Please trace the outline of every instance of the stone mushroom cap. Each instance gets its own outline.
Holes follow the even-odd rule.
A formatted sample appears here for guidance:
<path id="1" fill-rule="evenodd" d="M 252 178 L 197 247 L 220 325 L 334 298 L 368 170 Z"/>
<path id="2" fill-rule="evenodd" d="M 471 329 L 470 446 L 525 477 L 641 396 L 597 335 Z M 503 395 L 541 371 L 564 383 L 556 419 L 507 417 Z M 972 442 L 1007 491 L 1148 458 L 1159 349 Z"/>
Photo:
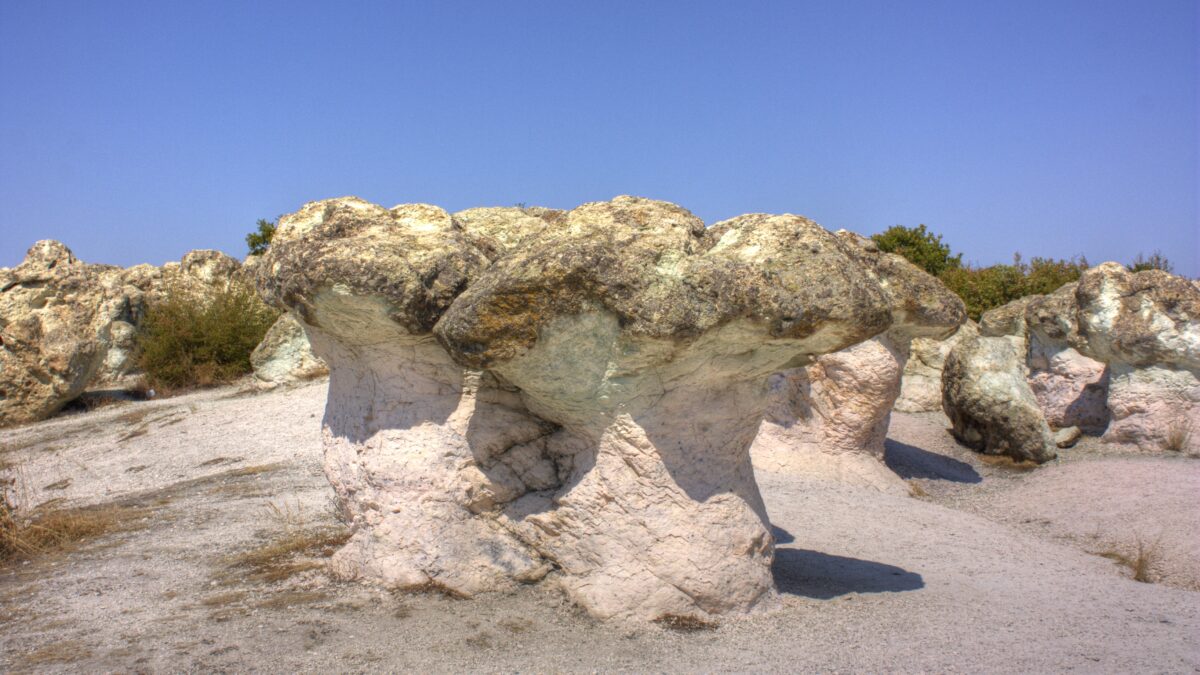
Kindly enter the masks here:
<path id="1" fill-rule="evenodd" d="M 541 207 L 477 207 L 453 213 L 453 219 L 468 235 L 476 246 L 483 250 L 492 260 L 504 253 L 539 235 L 547 229 L 561 224 L 567 212 Z"/>
<path id="2" fill-rule="evenodd" d="M 1200 369 L 1200 288 L 1190 280 L 1158 270 L 1148 270 L 1134 273 L 1118 263 L 1108 262 L 1088 270 L 1081 276 L 1074 294 L 1078 310 L 1078 350 L 1103 362 L 1122 362 L 1137 366 L 1170 365 L 1191 369 Z"/>
<path id="3" fill-rule="evenodd" d="M 585 204 L 567 213 L 561 224 L 545 230 L 486 270 L 458 299 L 438 324 L 434 332 L 455 358 L 468 367 L 486 367 L 512 359 L 534 347 L 540 331 L 554 319 L 598 309 L 616 316 L 621 332 L 634 338 L 687 341 L 739 319 L 763 327 L 762 339 L 807 340 L 812 353 L 834 351 L 884 331 L 892 324 L 888 298 L 870 273 L 834 235 L 801 216 L 752 214 L 725 221 L 706 230 L 702 221 L 681 206 L 624 195 L 610 201 Z"/>
<path id="4" fill-rule="evenodd" d="M 907 339 L 919 338 L 944 339 L 954 333 L 967 319 L 965 306 L 962 300 L 937 279 L 899 255 L 881 251 L 872 239 L 840 229 L 836 234 L 847 246 L 847 250 L 872 272 L 889 299 L 893 321 L 891 332 Z"/>
<path id="5" fill-rule="evenodd" d="M 273 242 L 258 267 L 257 284 L 261 295 L 274 305 L 296 310 L 305 321 L 315 326 L 314 303 L 320 293 L 332 290 L 344 294 L 383 298 L 390 318 L 412 334 L 427 334 L 459 293 L 490 263 L 485 251 L 480 249 L 446 211 L 433 205 L 407 204 L 388 209 L 352 196 L 309 203 L 297 212 L 281 218 Z"/>

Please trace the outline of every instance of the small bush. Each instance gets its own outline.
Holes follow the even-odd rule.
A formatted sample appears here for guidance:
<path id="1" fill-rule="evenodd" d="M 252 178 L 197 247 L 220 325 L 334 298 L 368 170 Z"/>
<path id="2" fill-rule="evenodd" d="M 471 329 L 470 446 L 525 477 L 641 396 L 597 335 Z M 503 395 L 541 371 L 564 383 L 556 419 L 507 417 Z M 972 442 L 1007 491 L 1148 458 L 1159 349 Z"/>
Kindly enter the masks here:
<path id="1" fill-rule="evenodd" d="M 949 245 L 943 243 L 941 236 L 928 231 L 926 225 L 922 224 L 915 228 L 896 225 L 871 237 L 881 251 L 897 253 L 935 277 L 949 270 L 958 268 L 961 264 L 961 254 L 951 255 Z"/>
<path id="2" fill-rule="evenodd" d="M 1136 552 L 1132 555 L 1128 555 L 1121 551 L 1115 550 L 1098 553 L 1103 557 L 1107 558 L 1129 569 L 1133 580 L 1144 583 L 1152 583 L 1151 568 L 1157 561 L 1161 552 L 1160 540 L 1148 545 L 1140 536 L 1136 545 Z"/>
<path id="3" fill-rule="evenodd" d="M 269 221 L 265 219 L 259 219 L 256 224 L 257 229 L 246 236 L 246 241 L 250 255 L 261 255 L 267 250 L 277 228 L 276 221 Z"/>
<path id="4" fill-rule="evenodd" d="M 155 389 L 160 391 L 197 386 L 203 387 L 228 382 L 251 371 L 250 354 L 261 341 L 279 313 L 265 305 L 253 290 L 242 284 L 233 283 L 209 297 L 203 297 L 178 289 L 169 291 L 163 299 L 149 306 L 138 334 L 139 365 Z"/>

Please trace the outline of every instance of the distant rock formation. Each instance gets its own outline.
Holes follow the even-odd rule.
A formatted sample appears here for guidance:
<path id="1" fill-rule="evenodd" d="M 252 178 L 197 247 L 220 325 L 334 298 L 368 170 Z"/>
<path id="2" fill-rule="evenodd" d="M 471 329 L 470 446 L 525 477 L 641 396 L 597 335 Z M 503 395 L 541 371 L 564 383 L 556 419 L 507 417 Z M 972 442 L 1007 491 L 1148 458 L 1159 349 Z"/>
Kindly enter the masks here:
<path id="1" fill-rule="evenodd" d="M 46 240 L 34 243 L 21 264 L 11 269 L 0 269 L 0 426 L 32 422 L 48 416 L 79 395 L 101 369 L 114 336 L 121 339 L 113 325 L 129 312 L 129 295 L 124 291 L 123 270 L 117 267 L 82 263 L 62 243 Z"/>
<path id="2" fill-rule="evenodd" d="M 35 243 L 19 266 L 0 272 L 0 427 L 36 421 L 53 414 L 90 387 L 121 387 L 137 374 L 134 359 L 136 333 L 148 303 L 161 298 L 170 289 L 179 288 L 202 296 L 226 285 L 239 274 L 239 262 L 217 251 L 191 251 L 179 262 L 158 267 L 141 265 L 126 269 L 110 265 L 87 264 L 78 260 L 64 244 L 48 240 Z"/>
<path id="3" fill-rule="evenodd" d="M 1019 461 L 1045 462 L 1056 457 L 1056 441 L 1026 379 L 1024 363 L 1024 344 L 1012 338 L 982 334 L 960 340 L 948 354 L 943 371 L 943 407 L 952 424 L 952 433 L 961 443 L 986 454 L 1007 456 Z"/>
<path id="4" fill-rule="evenodd" d="M 656 619 L 672 615 L 702 618 L 753 610 L 773 602 L 773 542 L 748 452 L 769 402 L 766 378 L 880 335 L 895 326 L 924 325 L 918 314 L 935 308 L 884 289 L 894 263 L 797 215 L 746 215 L 710 227 L 676 204 L 623 196 L 562 212 L 545 209 L 474 209 L 452 215 L 432 205 L 405 205 L 387 209 L 352 197 L 315 203 L 281 219 L 270 250 L 256 267 L 259 290 L 266 299 L 295 313 L 330 370 L 329 404 L 323 424 L 327 472 L 355 534 L 333 560 L 342 573 L 395 586 L 442 587 L 464 596 L 536 580 L 553 571 L 572 599 L 597 617 Z"/>
<path id="5" fill-rule="evenodd" d="M 1022 358 L 1005 366 L 1028 381 L 1043 417 L 1053 427 L 1063 429 L 1076 427 L 1115 443 L 1132 444 L 1146 451 L 1200 452 L 1200 283 L 1157 270 L 1133 273 L 1118 263 L 1105 263 L 1085 271 L 1077 283 L 1068 284 L 1048 295 L 1027 297 L 986 313 L 981 320 L 981 333 L 1014 341 Z M 998 389 L 994 403 L 998 420 L 1008 399 Z"/>

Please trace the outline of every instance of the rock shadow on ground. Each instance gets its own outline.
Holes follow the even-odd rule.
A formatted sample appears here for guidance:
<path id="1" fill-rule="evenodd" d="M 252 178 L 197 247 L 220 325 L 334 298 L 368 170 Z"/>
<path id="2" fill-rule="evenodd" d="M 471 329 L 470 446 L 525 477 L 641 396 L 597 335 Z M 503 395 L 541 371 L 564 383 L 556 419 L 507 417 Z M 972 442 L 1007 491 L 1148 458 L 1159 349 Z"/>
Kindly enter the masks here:
<path id="1" fill-rule="evenodd" d="M 783 593 L 825 600 L 852 593 L 885 593 L 919 590 L 925 586 L 922 576 L 893 565 L 795 548 L 777 548 L 772 570 L 777 588 Z"/>
<path id="2" fill-rule="evenodd" d="M 982 476 L 968 463 L 888 438 L 885 442 L 885 464 L 903 479 L 928 479 L 975 484 L 983 482 Z"/>

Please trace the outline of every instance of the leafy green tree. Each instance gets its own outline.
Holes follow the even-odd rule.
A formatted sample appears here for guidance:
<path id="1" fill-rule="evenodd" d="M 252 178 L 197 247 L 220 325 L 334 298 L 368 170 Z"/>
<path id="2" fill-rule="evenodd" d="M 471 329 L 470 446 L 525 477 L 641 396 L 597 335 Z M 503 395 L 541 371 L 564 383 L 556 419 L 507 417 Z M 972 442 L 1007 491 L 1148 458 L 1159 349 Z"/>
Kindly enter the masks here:
<path id="1" fill-rule="evenodd" d="M 943 243 L 941 235 L 933 234 L 922 224 L 915 228 L 896 225 L 870 237 L 882 251 L 897 253 L 934 276 L 939 276 L 948 270 L 955 269 L 961 266 L 961 254 L 952 255 L 949 245 Z"/>
<path id="2" fill-rule="evenodd" d="M 257 230 L 247 235 L 245 239 L 251 255 L 261 255 L 267 250 L 276 230 L 276 221 L 269 221 L 265 219 L 258 219 L 257 224 Z"/>
<path id="3" fill-rule="evenodd" d="M 1160 251 L 1156 250 L 1149 257 L 1145 257 L 1142 253 L 1139 253 L 1132 263 L 1126 266 L 1130 271 L 1135 272 L 1150 270 L 1159 270 L 1173 274 L 1174 266 Z"/>

